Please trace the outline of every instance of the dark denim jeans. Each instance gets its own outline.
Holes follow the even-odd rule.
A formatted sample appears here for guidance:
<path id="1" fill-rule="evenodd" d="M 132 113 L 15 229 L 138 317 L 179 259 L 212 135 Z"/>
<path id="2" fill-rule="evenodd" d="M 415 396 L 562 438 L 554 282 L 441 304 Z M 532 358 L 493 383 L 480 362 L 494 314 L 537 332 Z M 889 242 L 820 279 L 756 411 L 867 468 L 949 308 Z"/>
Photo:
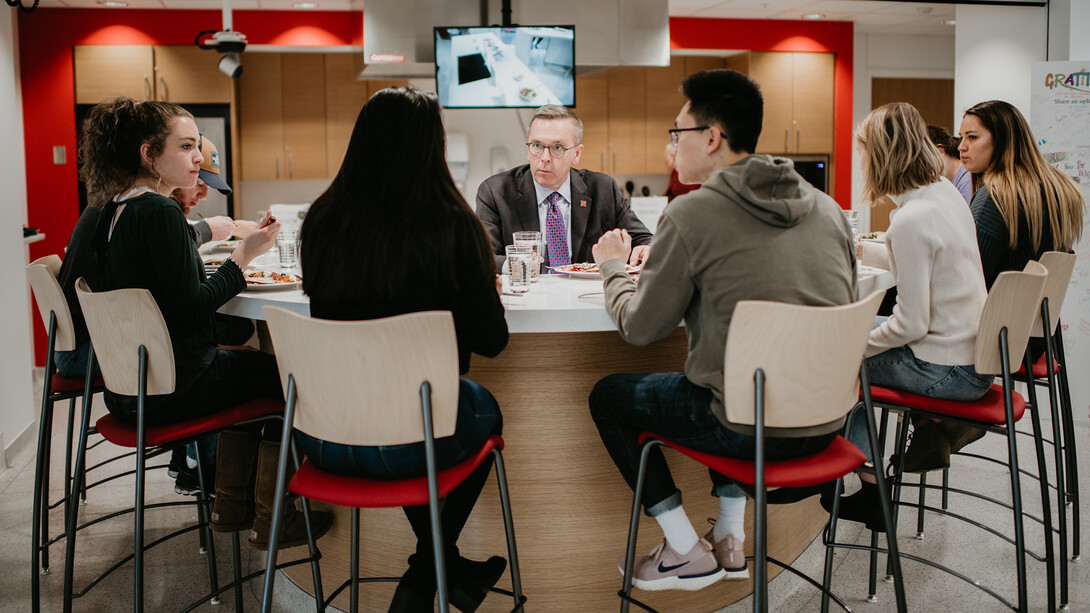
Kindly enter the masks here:
<path id="1" fill-rule="evenodd" d="M 72 351 L 56 351 L 54 354 L 55 365 L 62 376 L 72 378 L 82 378 L 86 376 L 91 344 L 89 340 Z M 101 372 L 96 361 L 95 376 Z"/>
<path id="2" fill-rule="evenodd" d="M 747 459 L 755 458 L 755 438 L 729 430 L 711 412 L 712 391 L 690 383 L 683 373 L 657 373 L 653 374 L 619 374 L 606 377 L 595 386 L 589 398 L 591 413 L 608 452 L 629 486 L 635 488 L 641 452 L 637 439 L 641 432 L 648 431 L 699 451 L 720 456 Z M 660 449 L 656 447 L 650 452 L 641 503 L 649 516 L 655 516 L 681 505 L 681 493 L 676 487 Z M 827 447 L 836 436 L 830 434 L 806 438 L 766 438 L 766 460 L 776 460 L 812 454 Z M 744 498 L 742 490 L 725 476 L 709 470 L 713 485 L 712 496 Z"/>
<path id="3" fill-rule="evenodd" d="M 186 392 L 167 395 L 148 396 L 146 407 L 146 419 L 148 424 L 170 424 L 215 413 L 260 398 L 283 398 L 279 374 L 274 356 L 258 351 L 233 351 L 219 350 L 211 365 Z M 131 422 L 136 421 L 137 397 L 116 395 L 106 390 L 104 397 L 108 409 L 120 419 Z M 280 425 L 266 429 L 265 438 L 279 441 Z"/>
<path id="4" fill-rule="evenodd" d="M 297 439 L 304 454 L 322 470 L 335 474 L 383 480 L 396 480 L 419 477 L 427 473 L 423 442 L 386 446 L 353 446 L 324 441 L 297 431 Z M 501 434 L 502 420 L 497 402 L 487 388 L 467 379 L 460 379 L 460 385 L 457 420 L 454 435 L 435 440 L 436 464 L 439 471 L 452 466 L 476 453 L 492 434 Z"/>

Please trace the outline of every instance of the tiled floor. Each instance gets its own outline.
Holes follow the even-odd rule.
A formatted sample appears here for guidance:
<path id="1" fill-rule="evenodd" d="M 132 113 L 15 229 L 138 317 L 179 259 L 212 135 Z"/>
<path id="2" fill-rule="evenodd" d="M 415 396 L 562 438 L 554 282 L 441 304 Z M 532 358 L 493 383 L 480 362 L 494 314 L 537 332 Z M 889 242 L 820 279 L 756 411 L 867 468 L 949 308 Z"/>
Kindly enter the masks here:
<path id="1" fill-rule="evenodd" d="M 996 537 L 942 517 L 929 515 L 923 540 L 916 540 L 915 514 L 906 510 L 901 516 L 899 544 L 903 551 L 952 565 L 1011 600 L 1015 599 L 1013 548 Z M 34 469 L 32 444 L 7 458 L 12 467 L 0 473 L 0 611 L 30 611 L 30 565 L 31 497 Z M 206 558 L 198 553 L 197 534 L 189 534 L 159 546 L 146 555 L 146 608 L 150 611 L 177 611 L 197 599 L 194 590 L 208 586 Z M 910 611 L 1002 611 L 1006 608 L 969 584 L 908 560 L 903 564 Z M 80 533 L 77 548 L 76 586 L 85 585 L 94 570 L 125 555 L 131 536 L 131 519 L 115 519 Z M 855 611 L 878 613 L 895 610 L 892 586 L 879 579 L 877 604 L 866 603 L 867 553 L 843 550 L 837 554 L 833 590 Z M 132 575 L 128 564 L 76 602 L 76 611 L 131 611 Z M 978 487 L 1002 500 L 1008 500 L 1009 477 L 1002 467 L 958 457 L 950 476 L 953 487 Z M 820 599 L 814 589 L 785 574 L 769 584 L 772 611 L 820 611 Z M 131 478 L 123 478 L 93 489 L 80 518 L 91 518 L 131 504 Z M 196 512 L 191 506 L 148 512 L 147 521 L 149 540 L 195 521 Z M 954 497 L 950 509 L 974 517 L 1004 533 L 1011 533 L 1009 513 L 990 505 Z M 61 611 L 64 542 L 53 547 L 52 574 L 42 577 L 43 611 Z M 1070 567 L 1070 606 L 1073 611 L 1090 610 L 1090 552 Z M 1046 611 L 1044 563 L 1028 560 L 1030 610 Z M 302 592 L 281 578 L 277 583 L 277 611 L 313 611 Z M 164 470 L 149 472 L 147 488 L 149 502 L 179 501 Z M 1083 449 L 1080 472 L 1084 492 L 1090 485 L 1090 424 L 1081 424 L 1076 432 Z M 795 564 L 819 578 L 825 550 L 818 539 Z M 227 581 L 231 570 L 231 542 L 221 534 L 216 537 L 218 572 L 221 581 Z M 968 450 L 993 457 L 1005 457 L 1005 439 L 991 434 Z M 59 404 L 54 431 L 54 449 L 63 449 L 67 412 Z M 1022 479 L 1027 512 L 1040 514 L 1035 482 Z M 870 536 L 857 525 L 842 523 L 841 539 L 864 543 Z M 260 584 L 253 581 L 244 591 L 245 610 L 258 611 Z M 1042 550 L 1043 537 L 1037 523 L 1026 522 L 1027 544 L 1034 550 Z M 55 498 L 63 491 L 63 459 L 54 463 L 50 485 Z M 243 569 L 261 568 L 265 557 L 242 546 Z M 233 599 L 229 594 L 218 607 L 203 603 L 197 611 L 233 611 Z M 1034 470 L 1029 445 L 1022 444 L 1023 468 Z M 1085 544 L 1090 547 L 1090 519 L 1085 514 L 1081 521 Z M 113 452 L 105 445 L 91 451 L 91 457 L 107 458 Z M 748 598 L 723 611 L 746 611 L 752 606 Z M 480 611 L 504 610 L 496 598 L 491 598 Z M 385 610 L 385 603 L 362 603 L 365 611 Z M 58 530 L 62 516 L 59 508 L 50 515 Z"/>

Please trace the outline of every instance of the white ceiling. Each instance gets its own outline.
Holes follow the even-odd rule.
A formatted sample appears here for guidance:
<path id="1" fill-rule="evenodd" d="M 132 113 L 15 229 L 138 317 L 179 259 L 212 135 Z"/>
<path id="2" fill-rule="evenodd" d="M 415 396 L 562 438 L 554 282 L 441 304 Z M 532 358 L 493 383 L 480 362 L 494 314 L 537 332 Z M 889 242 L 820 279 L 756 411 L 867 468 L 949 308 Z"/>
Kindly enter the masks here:
<path id="1" fill-rule="evenodd" d="M 855 31 L 871 33 L 919 34 L 952 36 L 955 28 L 941 22 L 955 19 L 955 4 L 932 4 L 878 0 L 669 0 L 669 15 L 677 17 L 695 17 L 800 20 L 802 14 L 815 13 L 824 15 L 825 20 L 855 22 Z M 221 9 L 222 0 L 126 0 L 130 8 L 155 9 Z M 231 0 L 232 8 L 240 10 L 292 10 L 292 4 L 300 0 Z M 342 11 L 363 9 L 364 0 L 315 0 L 318 4 L 318 10 Z M 92 8 L 101 7 L 96 0 L 40 0 L 40 7 Z M 33 0 L 22 0 L 29 5 Z"/>

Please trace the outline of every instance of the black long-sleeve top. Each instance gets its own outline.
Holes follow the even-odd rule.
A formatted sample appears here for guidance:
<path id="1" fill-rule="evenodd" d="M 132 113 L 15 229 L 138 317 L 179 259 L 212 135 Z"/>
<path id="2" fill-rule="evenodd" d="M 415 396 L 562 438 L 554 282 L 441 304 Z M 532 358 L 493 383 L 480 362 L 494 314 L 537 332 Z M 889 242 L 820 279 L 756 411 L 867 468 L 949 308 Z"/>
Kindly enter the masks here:
<path id="1" fill-rule="evenodd" d="M 179 206 L 173 200 L 156 194 L 145 193 L 122 202 L 126 205 L 118 218 L 109 240 L 110 223 L 119 204 L 112 201 L 104 207 L 95 232 L 95 250 L 99 260 L 99 287 L 93 287 L 96 291 L 126 288 L 144 288 L 150 291 L 165 318 L 173 347 L 177 380 L 175 394 L 184 393 L 209 366 L 216 354 L 214 315 L 217 309 L 245 288 L 243 273 L 232 261 L 225 262 L 211 277 L 207 277 L 190 228 Z"/>
<path id="2" fill-rule="evenodd" d="M 334 296 L 346 294 L 342 288 L 315 287 L 313 282 L 304 288 L 310 297 L 310 310 L 313 317 L 335 320 L 361 320 L 382 318 L 407 313 L 434 310 L 448 310 L 452 312 L 457 338 L 460 371 L 463 375 L 469 370 L 471 353 L 493 358 L 507 346 L 508 330 L 501 301 L 488 272 L 492 270 L 492 263 L 482 258 L 473 241 L 468 239 L 456 241 L 456 253 L 435 255 L 459 262 L 457 278 L 425 282 L 404 281 L 393 297 L 365 280 L 346 278 L 341 282 L 352 285 L 349 300 Z M 470 213 L 457 221 L 449 230 L 461 236 L 470 231 L 482 232 L 475 218 Z M 304 280 L 308 278 L 308 263 L 305 247 L 302 262 Z M 404 249 L 417 248 L 407 242 Z M 335 245 L 325 245 L 321 248 L 335 249 Z"/>
<path id="3" fill-rule="evenodd" d="M 1053 238 L 1051 232 L 1048 209 L 1042 201 L 1042 229 L 1040 246 L 1037 250 L 1033 249 L 1026 219 L 1024 213 L 1019 216 L 1017 246 L 1013 251 L 1010 247 L 1009 230 L 987 188 L 982 186 L 974 195 L 970 207 L 977 229 L 978 242 L 986 285 L 989 290 L 1001 272 L 1014 270 L 1021 271 L 1030 260 L 1038 260 L 1043 253 L 1054 250 Z"/>

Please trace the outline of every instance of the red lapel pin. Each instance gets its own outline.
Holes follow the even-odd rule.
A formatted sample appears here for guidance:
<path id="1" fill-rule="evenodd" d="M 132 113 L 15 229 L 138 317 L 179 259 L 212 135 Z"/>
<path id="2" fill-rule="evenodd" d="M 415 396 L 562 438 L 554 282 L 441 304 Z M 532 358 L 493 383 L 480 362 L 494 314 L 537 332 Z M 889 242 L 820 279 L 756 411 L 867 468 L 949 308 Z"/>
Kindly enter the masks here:
<path id="1" fill-rule="evenodd" d="M 587 201 L 585 200 L 581 200 L 580 202 L 580 206 L 585 208 L 586 206 L 587 208 Z"/>

